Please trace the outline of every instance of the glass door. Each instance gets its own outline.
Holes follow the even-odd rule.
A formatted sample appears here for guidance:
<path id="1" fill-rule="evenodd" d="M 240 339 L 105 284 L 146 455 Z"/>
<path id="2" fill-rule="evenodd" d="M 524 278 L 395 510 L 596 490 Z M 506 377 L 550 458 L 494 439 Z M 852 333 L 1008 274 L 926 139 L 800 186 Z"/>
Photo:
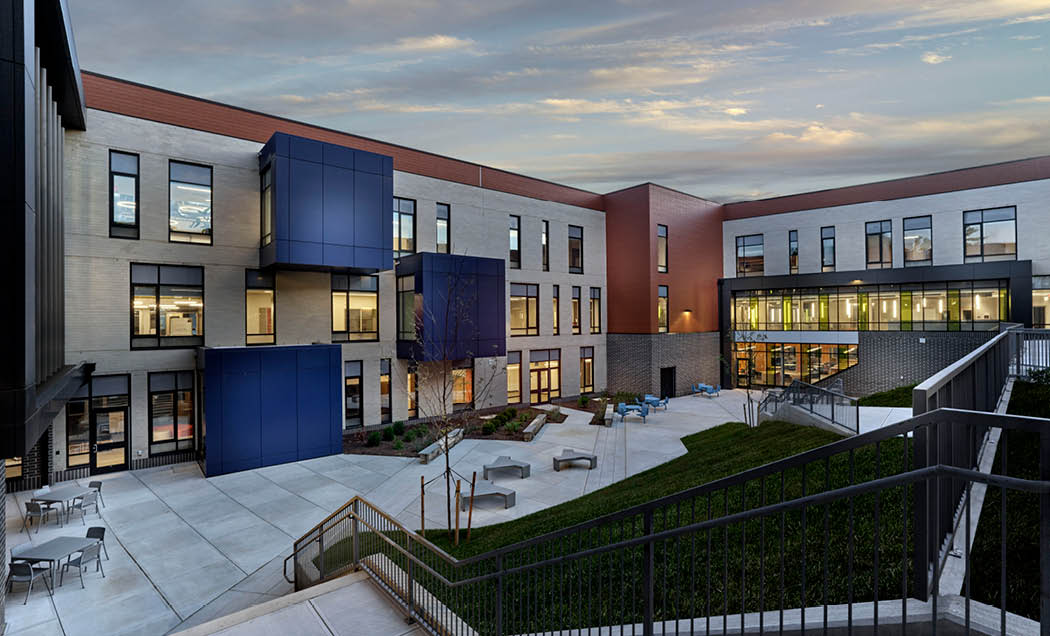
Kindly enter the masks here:
<path id="1" fill-rule="evenodd" d="M 128 420 L 128 412 L 127 399 L 123 398 L 124 406 L 109 405 L 92 409 L 92 422 L 91 431 L 92 441 L 91 470 L 92 474 L 103 473 L 127 469 L 127 451 L 126 440 Z M 109 402 L 118 402 L 121 398 L 109 398 Z"/>
<path id="2" fill-rule="evenodd" d="M 530 369 L 530 383 L 531 403 L 535 404 L 548 402 L 550 398 L 550 382 L 549 369 L 543 368 L 539 369 Z"/>

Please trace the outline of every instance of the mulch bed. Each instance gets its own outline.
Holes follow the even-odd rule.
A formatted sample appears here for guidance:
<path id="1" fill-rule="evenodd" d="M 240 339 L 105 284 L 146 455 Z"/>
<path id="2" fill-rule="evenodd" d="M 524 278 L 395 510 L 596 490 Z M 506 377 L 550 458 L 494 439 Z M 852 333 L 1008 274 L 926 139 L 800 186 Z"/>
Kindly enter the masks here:
<path id="1" fill-rule="evenodd" d="M 526 421 L 518 426 L 517 430 L 511 431 L 504 427 L 499 427 L 493 432 L 486 435 L 483 430 L 483 426 L 487 420 L 481 418 L 483 416 L 496 415 L 508 409 L 497 407 L 474 412 L 465 418 L 456 419 L 455 427 L 464 429 L 464 437 L 470 439 L 486 439 L 512 441 L 524 441 L 524 429 L 537 416 L 547 411 L 532 407 L 515 408 L 516 416 L 515 420 L 520 422 L 519 418 L 523 413 L 527 415 Z M 564 421 L 568 415 L 561 413 L 554 417 L 548 412 L 547 423 L 559 423 Z"/>

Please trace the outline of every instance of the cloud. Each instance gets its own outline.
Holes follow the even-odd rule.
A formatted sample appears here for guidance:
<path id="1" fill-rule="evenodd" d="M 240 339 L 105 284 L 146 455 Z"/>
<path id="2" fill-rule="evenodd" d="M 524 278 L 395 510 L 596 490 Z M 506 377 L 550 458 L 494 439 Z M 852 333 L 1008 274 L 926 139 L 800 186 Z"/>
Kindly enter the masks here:
<path id="1" fill-rule="evenodd" d="M 1026 41 L 1038 39 L 1042 36 L 1039 35 L 1017 35 L 1009 37 L 1011 38 L 1009 39 L 1021 41 Z"/>
<path id="2" fill-rule="evenodd" d="M 475 41 L 471 39 L 439 34 L 429 35 L 430 36 L 412 37 L 405 37 L 401 38 L 391 45 L 368 49 L 372 51 L 400 53 L 431 53 L 470 49 L 475 45 Z"/>
<path id="3" fill-rule="evenodd" d="M 766 139 L 773 142 L 798 142 L 806 144 L 829 146 L 837 146 L 866 140 L 868 136 L 864 133 L 849 129 L 834 129 L 823 124 L 816 123 L 808 126 L 799 134 L 792 134 L 780 132 L 772 133 Z"/>
<path id="4" fill-rule="evenodd" d="M 740 107 L 729 107 L 731 108 L 722 109 L 724 113 L 735 116 L 740 115 L 744 115 L 748 113 L 748 109 Z"/>
<path id="5" fill-rule="evenodd" d="M 920 59 L 925 63 L 932 65 L 937 65 L 948 61 L 952 59 L 952 55 L 943 55 L 933 52 L 925 52 Z"/>
<path id="6" fill-rule="evenodd" d="M 1050 103 L 1050 95 L 1043 95 L 1039 96 L 1034 96 L 1003 101 L 993 102 L 995 104 L 1000 105 L 1023 104 L 1035 104 Z"/>
<path id="7" fill-rule="evenodd" d="M 1033 15 L 1011 19 L 1005 22 L 1006 25 L 1011 25 L 1045 21 L 1050 20 L 1050 12 L 1045 14 Z"/>

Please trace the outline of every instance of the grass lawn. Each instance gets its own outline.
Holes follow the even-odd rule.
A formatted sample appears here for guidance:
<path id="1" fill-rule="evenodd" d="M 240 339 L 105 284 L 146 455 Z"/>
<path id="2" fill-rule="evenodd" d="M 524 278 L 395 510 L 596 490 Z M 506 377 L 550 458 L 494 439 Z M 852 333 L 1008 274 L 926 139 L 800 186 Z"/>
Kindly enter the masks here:
<path id="1" fill-rule="evenodd" d="M 1007 490 L 1005 497 L 1007 514 L 1006 535 L 1006 610 L 1039 621 L 1039 516 L 1038 495 Z M 1000 567 L 1002 562 L 1001 541 L 1003 515 L 1003 495 L 999 488 L 988 488 L 972 549 L 974 569 L 971 579 L 973 599 L 996 606 L 1001 607 Z M 1006 436 L 1006 475 L 1035 481 L 1039 479 L 1039 441 L 1036 433 L 1009 431 Z M 1050 418 L 1050 386 L 1020 381 L 1015 381 L 1008 410 L 1010 414 Z M 992 473 L 1002 474 L 1003 443 L 1001 438 Z"/>
<path id="2" fill-rule="evenodd" d="M 901 386 L 890 390 L 872 394 L 858 400 L 860 406 L 899 407 L 912 407 L 912 391 L 918 384 L 910 384 L 912 385 Z"/>

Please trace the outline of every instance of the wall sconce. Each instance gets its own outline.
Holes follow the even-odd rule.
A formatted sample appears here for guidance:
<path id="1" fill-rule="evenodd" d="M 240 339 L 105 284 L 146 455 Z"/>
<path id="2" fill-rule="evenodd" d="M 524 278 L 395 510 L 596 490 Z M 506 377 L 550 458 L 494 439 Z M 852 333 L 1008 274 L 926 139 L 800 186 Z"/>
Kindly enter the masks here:
<path id="1" fill-rule="evenodd" d="M 692 310 L 688 308 L 683 310 L 684 313 L 688 314 L 692 313 Z"/>

